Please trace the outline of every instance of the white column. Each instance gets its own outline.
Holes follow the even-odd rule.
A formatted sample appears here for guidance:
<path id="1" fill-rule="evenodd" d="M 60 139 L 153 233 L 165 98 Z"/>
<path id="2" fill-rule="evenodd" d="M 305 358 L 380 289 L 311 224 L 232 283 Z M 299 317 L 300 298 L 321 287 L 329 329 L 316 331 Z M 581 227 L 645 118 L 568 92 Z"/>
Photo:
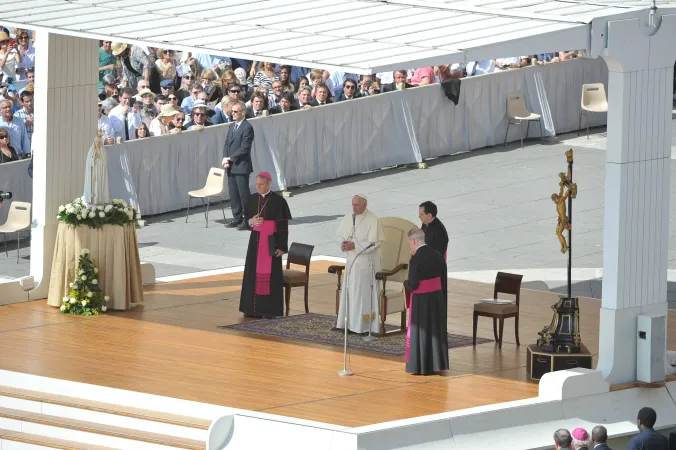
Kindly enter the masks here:
<path id="1" fill-rule="evenodd" d="M 36 227 L 32 230 L 30 270 L 37 286 L 36 290 L 31 294 L 31 298 L 46 298 L 48 292 L 54 246 L 58 222 L 56 218 L 58 207 L 83 194 L 85 160 L 88 151 L 95 137 L 97 124 L 98 41 L 38 31 L 36 43 L 35 121 L 33 139 L 34 150 L 33 193 L 33 216 Z"/>
<path id="2" fill-rule="evenodd" d="M 671 135 L 671 111 L 674 61 L 676 57 L 676 15 L 664 15 L 657 32 L 647 24 L 647 13 L 636 18 L 608 22 L 608 44 L 604 57 L 609 67 L 608 102 L 608 143 L 605 178 L 603 294 L 600 318 L 599 357 L 598 368 L 610 384 L 636 381 L 636 339 L 638 314 L 667 313 L 667 254 L 669 242 L 669 214 Z"/>

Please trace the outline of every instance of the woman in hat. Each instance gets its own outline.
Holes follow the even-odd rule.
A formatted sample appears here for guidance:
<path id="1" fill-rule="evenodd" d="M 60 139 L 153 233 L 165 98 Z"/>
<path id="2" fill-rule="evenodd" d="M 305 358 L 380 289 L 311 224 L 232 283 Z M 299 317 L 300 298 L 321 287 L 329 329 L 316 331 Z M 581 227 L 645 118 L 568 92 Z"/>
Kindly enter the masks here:
<path id="1" fill-rule="evenodd" d="M 16 78 L 16 65 L 23 61 L 21 54 L 16 49 L 16 42 L 10 42 L 10 36 L 4 31 L 0 33 L 0 68 L 4 76 L 4 81 L 10 85 Z"/>
<path id="2" fill-rule="evenodd" d="M 152 136 L 159 136 L 167 134 L 169 131 L 169 125 L 177 114 L 179 114 L 179 110 L 171 102 L 162 106 L 159 113 L 157 117 L 152 121 L 149 129 Z"/>

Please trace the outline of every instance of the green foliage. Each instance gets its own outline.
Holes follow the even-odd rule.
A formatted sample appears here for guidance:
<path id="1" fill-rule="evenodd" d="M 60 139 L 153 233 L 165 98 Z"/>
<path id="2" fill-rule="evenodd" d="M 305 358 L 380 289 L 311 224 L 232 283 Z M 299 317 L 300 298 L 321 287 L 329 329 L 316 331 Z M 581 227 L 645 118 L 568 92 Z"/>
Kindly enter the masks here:
<path id="1" fill-rule="evenodd" d="M 62 313 L 87 316 L 97 315 L 101 312 L 105 312 L 107 308 L 105 304 L 109 301 L 109 297 L 104 295 L 100 288 L 98 277 L 98 269 L 92 260 L 88 249 L 82 249 L 80 253 L 78 266 L 75 270 L 74 275 L 74 281 L 69 284 L 70 288 L 69 295 L 63 298 L 60 309 Z"/>

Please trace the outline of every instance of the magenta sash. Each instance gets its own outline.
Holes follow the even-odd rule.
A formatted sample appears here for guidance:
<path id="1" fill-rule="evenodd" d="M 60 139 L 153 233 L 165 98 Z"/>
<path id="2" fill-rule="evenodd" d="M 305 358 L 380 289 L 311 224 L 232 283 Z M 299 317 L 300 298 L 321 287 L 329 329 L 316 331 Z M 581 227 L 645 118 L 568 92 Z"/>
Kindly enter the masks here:
<path id="1" fill-rule="evenodd" d="M 270 295 L 270 286 L 272 263 L 272 257 L 269 248 L 269 236 L 275 233 L 277 228 L 275 221 L 264 220 L 263 225 L 254 225 L 253 230 L 258 232 L 258 245 L 256 269 L 255 295 Z"/>
<path id="2" fill-rule="evenodd" d="M 410 349 L 411 317 L 413 306 L 413 294 L 422 294 L 434 292 L 442 290 L 441 277 L 431 279 L 421 280 L 418 286 L 414 291 L 410 292 L 409 303 L 409 316 L 407 333 L 406 342 L 406 349 L 405 360 L 408 361 Z"/>

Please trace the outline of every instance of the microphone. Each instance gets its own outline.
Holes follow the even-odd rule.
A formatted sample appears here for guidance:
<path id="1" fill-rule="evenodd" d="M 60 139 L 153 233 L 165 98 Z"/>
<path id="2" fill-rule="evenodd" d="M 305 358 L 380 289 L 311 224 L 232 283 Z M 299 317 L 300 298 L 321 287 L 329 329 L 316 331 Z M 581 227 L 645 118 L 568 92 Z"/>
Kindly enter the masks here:
<path id="1" fill-rule="evenodd" d="M 355 226 L 355 224 L 356 216 L 357 215 L 353 214 L 352 215 L 353 229 Z"/>
<path id="2" fill-rule="evenodd" d="M 375 246 L 375 243 L 370 243 L 363 251 L 367 250 Z"/>

